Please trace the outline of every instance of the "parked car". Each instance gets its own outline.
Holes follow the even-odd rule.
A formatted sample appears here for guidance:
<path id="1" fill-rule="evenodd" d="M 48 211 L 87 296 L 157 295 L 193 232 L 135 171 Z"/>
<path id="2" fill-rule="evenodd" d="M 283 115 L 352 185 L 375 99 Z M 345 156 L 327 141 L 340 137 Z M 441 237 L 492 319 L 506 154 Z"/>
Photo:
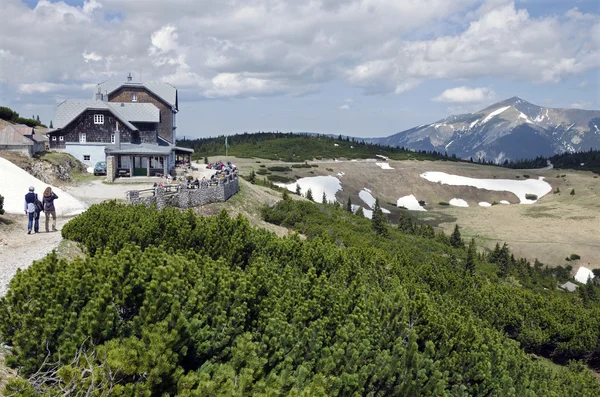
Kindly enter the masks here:
<path id="1" fill-rule="evenodd" d="M 95 176 L 98 175 L 106 175 L 107 171 L 106 170 L 106 162 L 102 161 L 101 162 L 97 162 L 94 168 L 94 170 L 93 172 Z"/>

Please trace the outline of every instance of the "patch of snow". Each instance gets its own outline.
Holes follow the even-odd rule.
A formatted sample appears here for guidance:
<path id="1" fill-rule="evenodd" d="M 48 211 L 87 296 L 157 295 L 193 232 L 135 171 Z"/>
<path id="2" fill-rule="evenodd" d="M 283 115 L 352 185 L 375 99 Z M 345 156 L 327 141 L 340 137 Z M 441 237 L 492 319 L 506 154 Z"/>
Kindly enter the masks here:
<path id="1" fill-rule="evenodd" d="M 341 171 L 338 173 L 336 174 L 341 177 L 345 176 L 345 173 L 342 171 Z"/>
<path id="2" fill-rule="evenodd" d="M 426 211 L 426 209 L 425 209 L 419 205 L 418 201 L 415 196 L 411 194 L 412 195 L 405 196 L 398 199 L 397 204 L 398 207 L 404 207 L 408 209 L 408 210 L 419 211 Z"/>
<path id="3" fill-rule="evenodd" d="M 518 117 L 519 118 L 521 118 L 525 120 L 525 122 L 531 123 L 534 124 L 526 115 L 521 112 L 520 113 Z"/>
<path id="4" fill-rule="evenodd" d="M 449 146 L 453 143 L 453 140 L 451 141 L 445 146 L 445 150 L 447 150 Z"/>
<path id="5" fill-rule="evenodd" d="M 296 192 L 296 185 L 299 185 L 303 196 L 310 189 L 315 200 L 320 202 L 320 200 L 324 192 L 329 201 L 335 200 L 336 193 L 343 189 L 339 179 L 333 176 L 316 176 L 314 177 L 307 177 L 299 179 L 295 182 L 287 184 L 281 183 L 277 183 L 274 185 L 287 189 L 292 192 Z"/>
<path id="6" fill-rule="evenodd" d="M 357 162 L 359 160 L 355 159 L 350 160 L 353 162 Z"/>
<path id="7" fill-rule="evenodd" d="M 510 202 L 506 200 L 502 200 L 501 199 L 500 204 L 506 205 L 510 205 Z"/>
<path id="8" fill-rule="evenodd" d="M 383 155 L 376 154 L 378 155 L 375 156 L 385 160 L 389 160 L 389 158 Z"/>
<path id="9" fill-rule="evenodd" d="M 373 211 L 357 205 L 352 204 L 352 210 L 355 214 L 359 208 L 362 208 L 363 210 L 364 217 L 371 219 L 372 217 Z"/>
<path id="10" fill-rule="evenodd" d="M 388 164 L 390 163 L 376 163 L 376 165 L 385 170 L 390 170 L 395 169 Z"/>
<path id="11" fill-rule="evenodd" d="M 487 202 L 479 202 L 478 205 L 484 207 L 490 207 L 493 205 Z"/>
<path id="12" fill-rule="evenodd" d="M 363 188 L 363 190 L 368 191 L 366 192 L 372 193 L 372 191 L 371 190 L 367 188 Z"/>
<path id="13" fill-rule="evenodd" d="M 594 279 L 594 275 L 591 270 L 584 267 L 580 267 L 577 272 L 575 276 L 575 280 L 581 283 L 587 283 L 588 279 L 590 278 Z"/>
<path id="14" fill-rule="evenodd" d="M 93 173 L 94 171 L 94 167 L 90 167 L 92 166 L 86 168 L 86 169 L 88 173 Z"/>
<path id="15" fill-rule="evenodd" d="M 369 208 L 374 208 L 376 199 L 375 198 L 371 193 L 371 191 L 365 188 L 359 192 L 359 198 L 368 205 Z M 390 211 L 384 208 L 380 207 L 383 213 L 390 214 Z"/>
<path id="16" fill-rule="evenodd" d="M 4 197 L 4 209 L 7 213 L 24 214 L 25 202 L 24 196 L 27 194 L 30 186 L 34 187 L 39 199 L 42 200 L 43 192 L 49 185 L 31 175 L 11 162 L 3 158 L 0 158 L 0 192 Z M 64 191 L 56 187 L 50 186 L 59 198 L 56 200 L 55 204 L 57 215 L 61 217 L 68 216 L 74 216 L 82 213 L 87 209 L 87 205 Z"/>
<path id="17" fill-rule="evenodd" d="M 475 121 L 470 124 L 469 129 L 471 129 L 481 120 L 479 119 Z"/>
<path id="18" fill-rule="evenodd" d="M 487 122 L 497 115 L 498 115 L 507 110 L 511 106 L 507 106 L 498 109 L 492 112 L 487 116 L 486 116 L 482 122 L 482 123 L 486 123 Z"/>
<path id="19" fill-rule="evenodd" d="M 340 145 L 336 143 L 335 144 L 334 142 L 334 146 L 337 147 Z"/>
<path id="20" fill-rule="evenodd" d="M 533 194 L 537 195 L 539 199 L 551 191 L 552 187 L 540 177 L 539 179 L 518 180 L 498 179 L 479 179 L 466 177 L 439 172 L 424 172 L 421 177 L 431 182 L 445 184 L 453 186 L 469 186 L 494 191 L 508 191 L 514 193 L 519 199 L 521 204 L 533 204 L 538 200 L 530 200 L 526 198 L 526 194 Z"/>
<path id="21" fill-rule="evenodd" d="M 355 146 L 350 146 L 351 149 L 355 148 L 353 147 Z"/>
<path id="22" fill-rule="evenodd" d="M 468 203 L 464 200 L 459 198 L 454 198 L 449 201 L 449 203 L 450 205 L 460 207 L 469 207 Z"/>

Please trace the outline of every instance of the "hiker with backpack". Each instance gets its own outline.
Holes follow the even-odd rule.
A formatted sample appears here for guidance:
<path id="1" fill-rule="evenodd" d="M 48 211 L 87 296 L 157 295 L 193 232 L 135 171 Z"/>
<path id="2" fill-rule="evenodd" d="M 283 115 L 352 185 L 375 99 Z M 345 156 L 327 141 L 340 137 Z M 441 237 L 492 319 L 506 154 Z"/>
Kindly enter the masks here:
<path id="1" fill-rule="evenodd" d="M 54 200 L 59 197 L 53 192 L 51 187 L 47 187 L 44 191 L 42 202 L 43 204 L 43 208 L 45 215 L 45 228 L 46 232 L 49 232 L 49 222 L 51 216 L 52 218 L 52 231 L 57 231 L 56 226 L 56 212 L 54 204 Z"/>
<path id="2" fill-rule="evenodd" d="M 25 196 L 25 213 L 28 217 L 28 234 L 31 234 L 32 226 L 35 234 L 39 232 L 39 219 L 40 213 L 43 209 L 43 205 L 40 201 L 36 193 L 34 193 L 34 187 L 30 185 L 29 191 Z"/>

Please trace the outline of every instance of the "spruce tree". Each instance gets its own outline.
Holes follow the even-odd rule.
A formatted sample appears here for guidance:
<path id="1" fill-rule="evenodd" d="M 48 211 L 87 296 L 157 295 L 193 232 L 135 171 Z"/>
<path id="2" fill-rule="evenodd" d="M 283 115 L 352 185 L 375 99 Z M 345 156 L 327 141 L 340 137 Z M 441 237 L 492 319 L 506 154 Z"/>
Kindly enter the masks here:
<path id="1" fill-rule="evenodd" d="M 204 164 L 208 164 L 209 162 L 207 156 L 205 156 L 204 159 Z"/>
<path id="2" fill-rule="evenodd" d="M 459 232 L 459 227 L 456 223 L 453 233 L 450 237 L 450 245 L 456 248 L 462 248 L 464 247 L 464 243 L 461 237 L 460 230 Z"/>
<path id="3" fill-rule="evenodd" d="M 312 193 L 312 190 L 309 188 L 306 193 L 306 198 L 311 201 L 314 201 Z"/>
<path id="4" fill-rule="evenodd" d="M 322 199 L 322 204 L 327 204 L 327 197 L 325 192 L 323 192 Z"/>
<path id="5" fill-rule="evenodd" d="M 386 234 L 387 230 L 386 221 L 386 217 L 383 213 L 380 206 L 378 198 L 376 198 L 375 204 L 373 208 L 372 221 L 372 228 L 379 234 Z"/>
<path id="6" fill-rule="evenodd" d="M 249 175 L 248 179 L 251 184 L 255 184 L 256 182 L 256 174 L 254 170 L 252 170 Z"/>
<path id="7" fill-rule="evenodd" d="M 364 217 L 364 212 L 362 207 L 358 207 L 358 208 L 355 213 L 355 215 L 357 215 L 361 217 Z"/>
<path id="8" fill-rule="evenodd" d="M 301 189 L 299 184 L 296 184 L 296 189 L 295 191 L 296 195 L 301 196 Z"/>
<path id="9" fill-rule="evenodd" d="M 53 128 L 53 123 L 51 119 L 49 126 L 49 128 Z"/>
<path id="10" fill-rule="evenodd" d="M 476 254 L 475 241 L 476 240 L 472 239 L 468 247 L 467 257 L 465 267 L 465 273 L 467 274 L 474 275 L 475 271 L 475 262 Z"/>
<path id="11" fill-rule="evenodd" d="M 286 201 L 290 199 L 288 192 L 288 189 L 284 189 L 283 193 L 282 194 L 282 198 L 285 202 Z"/>
<path id="12" fill-rule="evenodd" d="M 352 204 L 351 199 L 349 196 L 347 201 L 346 208 L 347 211 L 352 213 L 353 212 L 352 209 Z"/>

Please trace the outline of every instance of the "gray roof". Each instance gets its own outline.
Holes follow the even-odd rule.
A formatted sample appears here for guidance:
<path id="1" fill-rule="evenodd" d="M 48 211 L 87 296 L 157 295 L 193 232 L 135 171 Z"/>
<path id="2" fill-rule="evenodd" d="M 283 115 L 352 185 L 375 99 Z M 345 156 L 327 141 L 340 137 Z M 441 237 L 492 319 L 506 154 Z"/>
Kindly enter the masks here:
<path id="1" fill-rule="evenodd" d="M 63 128 L 73 121 L 80 115 L 87 110 L 106 110 L 112 113 L 125 125 L 132 130 L 138 130 L 131 122 L 159 122 L 160 118 L 160 110 L 152 104 L 148 103 L 130 103 L 108 102 L 97 100 L 67 100 L 58 105 L 54 122 L 54 127 L 59 128 Z"/>
<path id="2" fill-rule="evenodd" d="M 161 82 L 147 82 L 143 83 L 125 82 L 119 82 L 108 80 L 98 84 L 94 93 L 94 97 L 99 88 L 102 93 L 110 94 L 122 87 L 132 87 L 145 88 L 176 109 L 177 107 L 177 89 L 173 86 L 167 83 Z"/>
<path id="3" fill-rule="evenodd" d="M 0 123 L 0 145 L 8 145 L 6 146 L 17 145 L 21 146 L 24 145 L 33 145 L 34 141 L 23 135 L 14 125 L 7 123 L 6 122 L 4 126 Z"/>
<path id="4" fill-rule="evenodd" d="M 113 108 L 114 108 L 130 122 L 151 122 L 156 123 L 160 122 L 160 111 L 153 103 L 129 103 L 109 102 L 108 105 Z"/>
<path id="5" fill-rule="evenodd" d="M 115 145 L 107 145 L 105 151 L 108 154 L 114 155 L 115 154 L 149 155 L 168 155 L 174 150 L 181 151 L 181 150 L 193 152 L 193 149 L 181 148 L 171 145 L 138 144 L 122 143 L 119 148 Z"/>

